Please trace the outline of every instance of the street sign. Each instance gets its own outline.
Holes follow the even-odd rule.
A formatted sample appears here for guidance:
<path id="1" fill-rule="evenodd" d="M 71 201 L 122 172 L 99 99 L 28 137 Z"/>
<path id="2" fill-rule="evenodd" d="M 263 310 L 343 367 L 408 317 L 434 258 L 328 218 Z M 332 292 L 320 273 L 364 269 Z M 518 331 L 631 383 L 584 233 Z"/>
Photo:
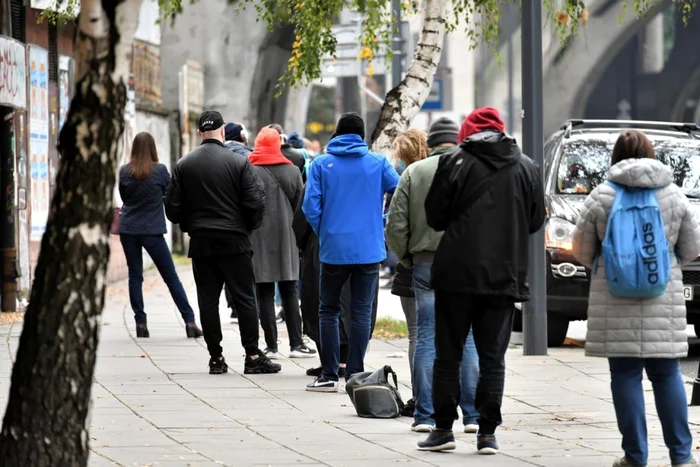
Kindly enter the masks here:
<path id="1" fill-rule="evenodd" d="M 428 97 L 424 103 L 421 109 L 423 111 L 439 111 L 443 110 L 444 106 L 444 91 L 443 87 L 444 83 L 442 78 L 434 78 L 430 93 Z"/>

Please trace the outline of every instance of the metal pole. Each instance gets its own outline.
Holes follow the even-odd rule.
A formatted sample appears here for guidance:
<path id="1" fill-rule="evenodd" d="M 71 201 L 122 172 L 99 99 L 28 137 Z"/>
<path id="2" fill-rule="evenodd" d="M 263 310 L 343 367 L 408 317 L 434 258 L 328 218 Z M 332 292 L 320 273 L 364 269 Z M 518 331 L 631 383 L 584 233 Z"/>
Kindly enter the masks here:
<path id="1" fill-rule="evenodd" d="M 402 79 L 402 51 L 401 44 L 402 40 L 401 27 L 401 0 L 392 0 L 392 7 L 394 23 L 393 35 L 392 36 L 392 50 L 393 54 L 392 63 L 392 89 L 398 86 Z"/>
<path id="2" fill-rule="evenodd" d="M 540 0 L 524 0 L 522 6 L 522 85 L 524 117 L 523 122 L 523 148 L 525 153 L 530 156 L 539 167 L 540 175 L 544 180 L 543 142 L 544 144 L 543 127 L 542 60 L 542 32 L 541 15 L 542 5 Z M 546 266 L 544 229 L 530 237 L 529 260 L 530 301 L 526 304 L 523 317 L 524 344 L 523 349 L 524 355 L 547 355 L 547 305 L 545 272 Z"/>
<path id="3" fill-rule="evenodd" d="M 513 134 L 515 127 L 515 109 L 513 97 L 514 93 L 513 88 L 514 90 L 513 61 L 514 60 L 513 53 L 513 42 L 512 38 L 515 31 L 513 16 L 512 12 L 508 11 L 508 19 L 509 29 L 511 32 L 508 37 L 507 48 L 507 58 L 508 88 L 508 123 L 507 121 L 508 129 L 508 133 Z"/>
<path id="4" fill-rule="evenodd" d="M 692 386 L 692 393 L 691 397 L 690 406 L 700 406 L 700 364 L 699 362 L 698 372 Z"/>

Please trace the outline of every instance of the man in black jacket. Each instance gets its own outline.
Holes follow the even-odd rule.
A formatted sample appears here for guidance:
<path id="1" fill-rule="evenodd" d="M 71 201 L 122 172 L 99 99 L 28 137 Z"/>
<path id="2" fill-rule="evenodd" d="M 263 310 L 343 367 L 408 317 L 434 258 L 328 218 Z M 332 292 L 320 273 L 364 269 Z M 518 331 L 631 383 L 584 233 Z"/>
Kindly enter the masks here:
<path id="1" fill-rule="evenodd" d="M 199 133 L 203 143 L 179 161 L 173 172 L 171 183 L 166 194 L 165 205 L 167 217 L 191 236 L 189 255 L 192 259 L 202 326 L 210 357 L 209 367 L 211 375 L 226 373 L 228 369 L 221 346 L 222 334 L 219 312 L 219 300 L 224 283 L 230 288 L 238 315 L 241 339 L 246 355 L 244 370 L 245 374 L 275 373 L 280 371 L 280 365 L 271 362 L 258 347 L 259 333 L 251 245 L 248 234 L 261 225 L 264 212 L 264 188 L 247 158 L 231 156 L 231 152 L 224 147 L 225 132 L 223 117 L 216 111 L 206 111 L 199 117 Z"/>
<path id="2" fill-rule="evenodd" d="M 495 108 L 476 109 L 465 120 L 458 136 L 461 150 L 442 156 L 425 203 L 428 225 L 437 231 L 446 231 L 435 255 L 432 271 L 432 286 L 435 290 L 436 352 L 433 381 L 433 399 L 436 428 L 427 439 L 418 444 L 419 449 L 434 451 L 456 449 L 451 425 L 457 417 L 457 407 L 460 397 L 460 365 L 465 341 L 471 327 L 480 360 L 480 376 L 477 388 L 475 405 L 480 414 L 477 447 L 480 454 L 494 454 L 499 452 L 494 430 L 502 423 L 501 410 L 505 373 L 505 355 L 510 339 L 515 303 L 529 300 L 528 278 L 528 237 L 542 228 L 545 218 L 544 192 L 539 170 L 532 160 L 522 154 L 515 140 L 504 133 L 504 124 Z"/>

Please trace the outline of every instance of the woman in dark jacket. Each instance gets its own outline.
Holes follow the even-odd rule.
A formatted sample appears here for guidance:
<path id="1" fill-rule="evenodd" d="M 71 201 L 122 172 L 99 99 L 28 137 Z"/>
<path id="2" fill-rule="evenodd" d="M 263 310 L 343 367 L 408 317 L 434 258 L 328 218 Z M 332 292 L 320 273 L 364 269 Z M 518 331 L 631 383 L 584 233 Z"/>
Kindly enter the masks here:
<path id="1" fill-rule="evenodd" d="M 299 277 L 299 254 L 292 225 L 295 211 L 302 200 L 303 184 L 300 171 L 282 154 L 279 134 L 272 128 L 263 128 L 257 136 L 254 151 L 248 156 L 256 173 L 263 182 L 265 191 L 265 213 L 261 227 L 253 231 L 250 238 L 254 253 L 253 258 L 255 277 L 258 290 L 260 320 L 263 328 L 267 345 L 264 353 L 270 358 L 275 358 L 277 354 L 277 328 L 274 299 L 276 282 L 279 286 L 291 348 L 290 358 L 305 358 L 314 356 L 317 352 L 303 344 L 297 285 Z"/>
<path id="2" fill-rule="evenodd" d="M 130 162 L 120 168 L 119 191 L 123 204 L 118 230 L 128 266 L 130 302 L 135 316 L 137 337 L 150 337 L 142 293 L 143 273 L 142 250 L 144 248 L 154 262 L 186 324 L 186 336 L 192 338 L 202 337 L 202 331 L 196 326 L 194 314 L 178 276 L 167 244 L 164 237 L 167 232 L 163 207 L 163 197 L 171 179 L 166 166 L 158 163 L 158 156 L 155 141 L 149 133 L 143 132 L 134 137 Z"/>

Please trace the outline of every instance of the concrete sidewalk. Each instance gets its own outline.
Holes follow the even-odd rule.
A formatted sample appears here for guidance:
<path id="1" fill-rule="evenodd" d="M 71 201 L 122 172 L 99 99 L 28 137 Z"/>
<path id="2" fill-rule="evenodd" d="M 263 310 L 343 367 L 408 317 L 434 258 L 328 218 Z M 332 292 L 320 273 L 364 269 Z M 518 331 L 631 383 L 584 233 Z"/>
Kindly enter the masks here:
<path id="1" fill-rule="evenodd" d="M 90 424 L 91 466 L 123 465 L 198 466 L 301 466 L 312 465 L 355 466 L 418 465 L 446 466 L 459 465 L 504 467 L 519 466 L 610 466 L 621 449 L 611 400 L 607 365 L 604 359 L 588 359 L 579 348 L 550 349 L 549 357 L 522 357 L 522 349 L 514 343 L 507 357 L 508 370 L 503 410 L 505 422 L 498 434 L 502 455 L 487 457 L 475 455 L 475 436 L 458 433 L 458 449 L 452 453 L 421 453 L 414 446 L 423 435 L 410 432 L 411 419 L 378 420 L 357 418 L 346 393 L 320 394 L 305 392 L 305 386 L 311 379 L 304 374 L 305 368 L 318 365 L 317 359 L 282 360 L 283 370 L 279 375 L 243 376 L 243 356 L 236 325 L 230 323 L 222 302 L 225 355 L 232 370 L 225 376 L 209 376 L 207 367 L 208 357 L 203 340 L 186 340 L 184 326 L 159 276 L 148 274 L 144 286 L 151 339 L 136 339 L 125 282 L 109 288 L 104 316 L 93 397 L 94 405 Z M 391 364 L 405 385 L 410 381 L 405 341 L 372 341 L 366 364 L 371 369 Z M 5 407 L 11 368 L 11 359 L 18 343 L 21 325 L 0 325 L 3 346 L 0 361 L 0 405 Z M 669 465 L 651 393 L 648 397 L 651 465 Z M 180 275 L 196 309 L 194 279 L 185 267 Z M 700 440 L 700 410 L 691 407 L 694 437 Z M 285 353 L 286 332 L 280 326 L 281 352 Z M 410 397 L 410 388 L 402 386 L 405 401 Z"/>

